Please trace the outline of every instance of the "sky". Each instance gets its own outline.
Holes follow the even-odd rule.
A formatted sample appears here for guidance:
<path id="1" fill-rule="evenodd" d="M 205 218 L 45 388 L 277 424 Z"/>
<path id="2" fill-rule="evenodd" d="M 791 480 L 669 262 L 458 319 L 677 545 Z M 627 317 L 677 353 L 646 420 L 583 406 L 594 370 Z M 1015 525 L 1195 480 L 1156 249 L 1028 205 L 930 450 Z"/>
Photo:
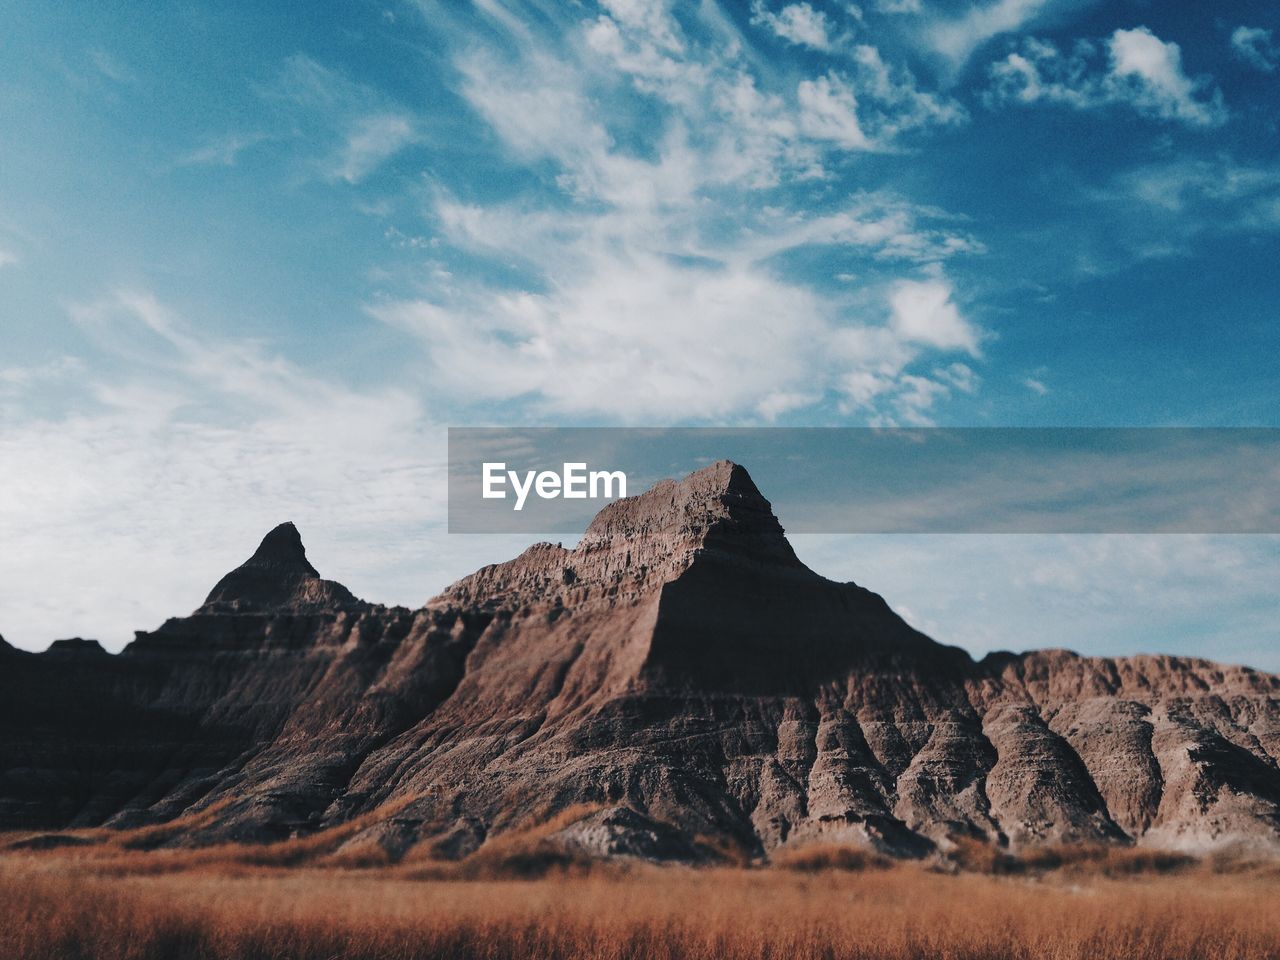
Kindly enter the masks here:
<path id="1" fill-rule="evenodd" d="M 449 425 L 978 426 L 1279 426 L 1280 357 L 1280 8 L 1269 2 L 966 0 L 467 2 L 3 4 L 0 19 L 0 635 L 29 650 L 70 634 L 99 638 L 111 649 L 189 609 L 279 521 L 297 522 L 316 567 L 368 599 L 415 606 L 478 565 L 515 555 L 528 538 L 445 533 L 445 430 Z M 1269 536 L 797 537 L 798 553 L 823 574 L 866 584 L 938 639 L 974 650 L 1065 645 L 1089 653 L 1179 651 L 1280 669 L 1280 542 Z"/>

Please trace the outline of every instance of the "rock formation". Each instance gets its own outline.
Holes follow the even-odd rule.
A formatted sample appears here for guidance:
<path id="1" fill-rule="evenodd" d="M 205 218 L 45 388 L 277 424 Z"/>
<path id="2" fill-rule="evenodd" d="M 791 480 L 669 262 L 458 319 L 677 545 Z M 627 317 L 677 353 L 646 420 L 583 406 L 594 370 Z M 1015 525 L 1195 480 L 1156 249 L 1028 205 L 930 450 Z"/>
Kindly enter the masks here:
<path id="1" fill-rule="evenodd" d="M 1225 844 L 1280 848 L 1280 678 L 1240 667 L 1175 657 L 1088 658 L 1062 651 L 991 655 L 980 661 L 917 633 L 871 591 L 821 578 L 798 561 L 770 507 L 741 466 L 723 462 L 604 508 L 574 549 L 538 543 L 510 562 L 482 568 L 415 611 L 365 603 L 313 570 L 291 523 L 272 530 L 250 560 L 222 579 L 192 616 L 170 620 L 112 657 L 88 640 L 62 641 L 39 655 L 0 644 L 0 828 L 141 825 L 210 810 L 168 841 L 272 840 L 374 814 L 352 843 L 379 845 L 395 857 L 412 847 L 442 858 L 467 855 L 492 837 L 571 809 L 585 811 L 561 833 L 566 845 L 598 854 L 688 859 L 713 846 L 765 857 L 782 845 L 829 839 L 914 857 L 970 836 L 1011 847 L 1066 841 L 1134 843 L 1199 850 Z"/>
<path id="2" fill-rule="evenodd" d="M 365 606 L 340 584 L 322 579 L 306 558 L 300 535 L 293 523 L 285 522 L 269 532 L 251 558 L 221 579 L 209 594 L 199 612 L 322 611 Z"/>

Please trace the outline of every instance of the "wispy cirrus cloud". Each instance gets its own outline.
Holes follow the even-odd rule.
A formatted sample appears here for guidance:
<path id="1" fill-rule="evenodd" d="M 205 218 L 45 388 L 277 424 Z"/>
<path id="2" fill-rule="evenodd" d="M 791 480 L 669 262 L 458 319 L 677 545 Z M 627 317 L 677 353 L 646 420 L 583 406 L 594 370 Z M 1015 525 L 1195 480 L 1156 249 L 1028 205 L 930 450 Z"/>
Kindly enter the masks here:
<path id="1" fill-rule="evenodd" d="M 1238 235 L 1262 236 L 1280 232 L 1280 165 L 1242 162 L 1224 154 L 1211 160 L 1180 159 L 1144 165 L 1117 174 L 1102 186 L 1082 189 L 1081 197 L 1099 211 L 1099 217 L 1109 224 L 1107 233 L 1141 260 L 1191 255 L 1197 244 Z"/>
<path id="2" fill-rule="evenodd" d="M 333 159 L 329 176 L 354 184 L 362 180 L 382 163 L 416 140 L 417 136 L 413 120 L 406 115 L 395 113 L 375 113 L 354 120 L 347 132 L 345 142 Z"/>
<path id="3" fill-rule="evenodd" d="M 371 86 L 355 81 L 301 53 L 288 58 L 274 80 L 260 89 L 261 96 L 279 105 L 316 152 L 309 158 L 309 164 L 316 175 L 325 180 L 357 184 L 402 150 L 420 140 L 419 122 L 414 113 Z M 233 135 L 226 140 L 234 145 L 246 135 Z"/>
<path id="4" fill-rule="evenodd" d="M 115 55 L 101 48 L 89 51 L 88 58 L 91 65 L 102 77 L 116 84 L 125 85 L 132 85 L 138 83 L 138 76 L 128 65 Z"/>
<path id="5" fill-rule="evenodd" d="M 206 139 L 202 144 L 179 157 L 176 166 L 199 166 L 232 167 L 236 166 L 243 154 L 257 146 L 272 139 L 271 135 L 259 132 L 225 134 Z"/>
<path id="6" fill-rule="evenodd" d="M 825 181 L 860 154 L 894 150 L 910 130 L 965 122 L 965 111 L 943 94 L 921 90 L 905 65 L 889 66 L 873 46 L 852 46 L 820 71 L 781 76 L 760 69 L 747 53 L 751 40 L 720 18 L 692 33 L 666 8 L 612 3 L 600 14 L 541 33 L 495 12 L 501 50 L 471 43 L 457 51 L 458 91 L 496 137 L 505 158 L 554 186 L 509 201 L 464 203 L 442 188 L 434 193 L 431 210 L 440 241 L 475 258 L 518 266 L 522 279 L 502 287 L 455 282 L 427 297 L 377 303 L 373 315 L 421 339 L 436 383 L 475 403 L 510 400 L 536 416 L 584 415 L 630 421 L 648 418 L 770 418 L 827 401 L 870 418 L 893 419 L 903 409 L 918 423 L 955 385 L 932 380 L 937 357 L 950 353 L 975 355 L 981 331 L 956 305 L 944 261 L 983 249 L 945 214 L 886 195 L 863 194 L 819 212 L 795 202 L 794 191 Z M 827 278 L 803 278 L 787 267 L 788 259 L 818 250 L 875 264 L 879 278 L 834 296 Z M 793 29 L 802 23 L 815 50 L 831 32 L 800 8 L 775 23 L 758 8 L 757 27 Z M 895 305 L 913 278 L 939 302 Z M 640 148 L 624 135 L 641 117 L 657 129 Z"/>
<path id="7" fill-rule="evenodd" d="M 1244 159 L 1225 150 L 1207 157 L 1183 156 L 1154 160 L 1103 173 L 1095 180 L 1065 176 L 1046 178 L 1045 185 L 1089 227 L 1067 232 L 1049 227 L 1044 235 L 1056 245 L 1058 266 L 1078 278 L 1112 277 L 1151 262 L 1174 259 L 1193 261 L 1228 244 L 1264 248 L 1280 234 L 1280 164 L 1260 159 Z"/>

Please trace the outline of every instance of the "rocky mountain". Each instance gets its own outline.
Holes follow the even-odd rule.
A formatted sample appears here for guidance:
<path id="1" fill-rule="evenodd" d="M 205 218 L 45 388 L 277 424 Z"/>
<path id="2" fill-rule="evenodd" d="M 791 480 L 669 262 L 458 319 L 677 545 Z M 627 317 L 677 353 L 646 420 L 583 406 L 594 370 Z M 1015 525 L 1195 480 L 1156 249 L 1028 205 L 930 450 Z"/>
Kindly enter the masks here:
<path id="1" fill-rule="evenodd" d="M 299 611 L 323 611 L 365 606 L 340 584 L 322 579 L 306 558 L 300 535 L 293 523 L 285 522 L 269 532 L 251 558 L 221 579 L 215 586 L 197 612 L 216 613 L 266 612 L 278 610 Z"/>
<path id="2" fill-rule="evenodd" d="M 978 662 L 913 630 L 874 592 L 821 577 L 798 561 L 771 509 L 742 466 L 723 462 L 604 508 L 574 549 L 538 543 L 510 562 L 482 568 L 415 611 L 366 603 L 314 571 L 292 524 L 271 530 L 251 559 L 222 579 L 192 616 L 167 621 L 113 657 L 91 641 L 61 641 L 37 655 L 0 643 L 0 829 L 142 825 L 207 810 L 170 841 L 272 840 L 372 815 L 351 844 L 377 844 L 396 857 L 415 846 L 438 857 L 462 857 L 501 833 L 574 809 L 561 840 L 593 853 L 687 859 L 716 846 L 765 857 L 783 845 L 825 840 L 867 844 L 897 855 L 922 855 L 964 836 L 1013 847 L 1064 841 L 1098 841 L 1196 849 L 1238 843 L 1280 849 L 1280 677 L 1201 660 L 1159 656 L 1088 659 L 1063 650 L 991 655 Z"/>

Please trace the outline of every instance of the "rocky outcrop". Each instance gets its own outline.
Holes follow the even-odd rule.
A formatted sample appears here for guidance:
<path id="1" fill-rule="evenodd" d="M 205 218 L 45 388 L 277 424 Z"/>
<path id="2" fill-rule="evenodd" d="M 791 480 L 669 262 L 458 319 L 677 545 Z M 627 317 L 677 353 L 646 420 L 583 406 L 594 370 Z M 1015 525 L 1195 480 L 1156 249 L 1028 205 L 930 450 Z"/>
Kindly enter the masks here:
<path id="1" fill-rule="evenodd" d="M 291 522 L 286 522 L 269 531 L 251 558 L 222 578 L 211 591 L 198 613 L 273 612 L 326 611 L 363 606 L 342 584 L 322 579 L 307 559 L 299 532 Z"/>
<path id="2" fill-rule="evenodd" d="M 574 549 L 538 543 L 510 562 L 483 568 L 416 611 L 367 604 L 313 570 L 292 524 L 273 530 L 250 560 L 223 579 L 197 611 L 139 637 L 117 657 L 77 640 L 31 655 L 0 645 L 0 827 L 130 826 L 206 810 L 170 842 L 269 840 L 343 823 L 361 815 L 369 825 L 349 842 L 458 858 L 507 831 L 582 810 L 555 834 L 567 848 L 594 855 L 694 859 L 718 848 L 764 857 L 786 845 L 830 838 L 913 857 L 971 836 L 1012 847 L 1063 841 L 1137 843 L 1196 850 L 1235 842 L 1280 849 L 1280 678 L 1242 668 L 1169 657 L 1086 658 L 1064 651 L 992 655 L 978 662 L 913 630 L 878 596 L 854 584 L 829 582 L 799 562 L 765 499 L 742 467 L 724 461 L 603 509 Z"/>

